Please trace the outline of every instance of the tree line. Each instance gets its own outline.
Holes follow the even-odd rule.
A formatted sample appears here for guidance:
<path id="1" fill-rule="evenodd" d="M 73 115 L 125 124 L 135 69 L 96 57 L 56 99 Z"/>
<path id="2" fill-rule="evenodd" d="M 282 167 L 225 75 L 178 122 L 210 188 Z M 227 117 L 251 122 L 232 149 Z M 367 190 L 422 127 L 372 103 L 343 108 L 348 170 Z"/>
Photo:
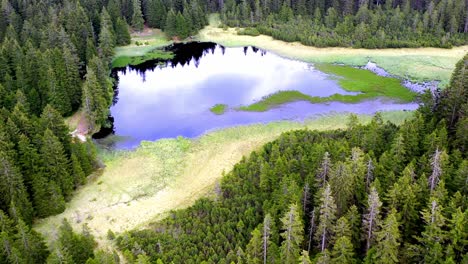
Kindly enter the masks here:
<path id="1" fill-rule="evenodd" d="M 466 44 L 468 32 L 468 7 L 466 1 L 438 0 L 378 0 L 374 1 L 362 0 L 336 0 L 332 1 L 318 0 L 295 0 L 291 1 L 269 0 L 227 0 L 220 2 L 221 18 L 225 25 L 239 27 L 255 27 L 260 33 L 268 35 L 278 39 L 290 42 L 298 41 L 305 45 L 321 47 L 338 46 L 362 48 L 434 47 L 442 47 L 446 48 Z"/>
<path id="2" fill-rule="evenodd" d="M 467 79 L 468 53 L 457 65 L 448 88 L 444 91 L 425 94 L 422 105 L 413 117 L 399 126 L 384 122 L 378 113 L 368 125 L 361 125 L 355 115 L 350 115 L 347 129 L 322 132 L 303 130 L 288 132 L 243 159 L 227 174 L 215 188 L 213 197 L 200 199 L 190 208 L 170 212 L 166 218 L 145 229 L 125 232 L 114 239 L 130 263 L 364 263 L 463 263 L 468 261 L 468 213 L 467 209 L 468 185 L 468 127 L 468 84 Z"/>

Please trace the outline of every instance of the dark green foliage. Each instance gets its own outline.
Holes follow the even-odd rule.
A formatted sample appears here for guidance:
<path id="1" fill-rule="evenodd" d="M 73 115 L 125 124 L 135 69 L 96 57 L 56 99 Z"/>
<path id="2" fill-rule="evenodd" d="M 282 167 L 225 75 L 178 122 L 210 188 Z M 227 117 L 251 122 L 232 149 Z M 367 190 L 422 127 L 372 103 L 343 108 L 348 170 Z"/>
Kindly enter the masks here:
<path id="1" fill-rule="evenodd" d="M 141 9 L 141 4 L 140 0 L 133 0 L 133 10 L 132 21 L 131 23 L 133 28 L 138 31 L 142 31 L 144 27 L 144 21 Z"/>
<path id="2" fill-rule="evenodd" d="M 129 32 L 128 25 L 123 19 L 119 18 L 118 18 L 115 25 L 116 43 L 118 45 L 126 45 L 130 44 L 131 40 L 131 37 Z"/>
<path id="3" fill-rule="evenodd" d="M 221 12 L 221 18 L 224 24 L 235 27 L 254 27 L 261 33 L 289 42 L 299 41 L 303 44 L 320 47 L 334 46 L 374 48 L 421 47 L 433 46 L 449 48 L 454 45 L 463 45 L 467 44 L 468 21 L 466 11 L 466 3 L 462 1 L 441 0 L 433 2 L 428 2 L 424 5 L 419 0 L 399 1 L 386 1 L 386 3 L 394 3 L 384 7 L 379 1 L 368 2 L 362 0 L 358 6 L 356 1 L 349 0 L 343 1 L 302 0 L 294 1 L 268 1 L 259 3 L 254 0 L 247 0 L 243 1 L 226 1 Z"/>
<path id="4" fill-rule="evenodd" d="M 82 233 L 78 234 L 74 232 L 70 224 L 66 220 L 65 219 L 59 229 L 59 233 L 58 244 L 59 242 L 58 250 L 67 252 L 69 256 L 70 256 L 74 263 L 86 263 L 87 259 L 94 258 L 94 254 L 93 250 L 96 243 L 93 236 L 89 232 L 88 227 L 84 226 Z"/>
<path id="5" fill-rule="evenodd" d="M 175 263 L 264 263 L 264 245 L 267 246 L 267 263 L 309 263 L 307 253 L 315 263 L 422 263 L 464 263 L 467 237 L 466 185 L 467 155 L 451 142 L 458 138 L 445 132 L 448 125 L 444 116 L 438 119 L 425 113 L 423 106 L 416 116 L 399 127 L 382 121 L 381 115 L 376 115 L 370 124 L 362 126 L 351 116 L 348 129 L 325 132 L 302 130 L 287 133 L 241 161 L 222 180 L 220 193 L 214 200 L 202 199 L 189 208 L 171 212 L 167 218 L 153 224 L 148 229 L 126 232 L 115 239 L 131 263 L 139 257 L 149 257 L 152 262 Z M 266 236 L 264 230 L 266 218 L 271 220 Z M 409 142 L 415 149 L 408 148 L 405 141 Z M 453 185 L 454 179 L 461 185 Z M 467 117 L 462 113 L 459 120 Z M 422 121 L 433 118 L 431 122 Z"/>

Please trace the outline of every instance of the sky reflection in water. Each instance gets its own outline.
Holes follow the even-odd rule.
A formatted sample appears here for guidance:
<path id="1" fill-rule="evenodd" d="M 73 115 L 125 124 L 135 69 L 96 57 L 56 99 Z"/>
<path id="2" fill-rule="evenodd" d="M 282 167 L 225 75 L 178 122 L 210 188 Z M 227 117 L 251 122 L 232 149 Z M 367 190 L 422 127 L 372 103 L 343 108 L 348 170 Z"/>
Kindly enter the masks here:
<path id="1" fill-rule="evenodd" d="M 115 135 L 129 137 L 126 141 L 116 142 L 115 148 L 132 148 L 138 146 L 141 141 L 180 136 L 195 137 L 215 128 L 279 120 L 302 120 L 307 117 L 334 112 L 372 113 L 383 110 L 415 109 L 417 104 L 396 104 L 379 100 L 354 104 L 337 103 L 319 104 L 312 104 L 305 102 L 294 102 L 263 113 L 230 111 L 222 115 L 215 115 L 208 110 L 214 105 L 220 103 L 233 107 L 250 104 L 269 94 L 282 90 L 297 90 L 309 95 L 326 97 L 335 94 L 352 94 L 341 89 L 333 77 L 318 71 L 311 64 L 282 58 L 274 54 L 251 48 L 226 48 L 212 44 L 205 43 L 198 46 L 180 46 L 176 52 L 176 57 L 164 67 L 155 67 L 148 63 L 142 67 L 126 69 L 118 72 L 118 102 L 110 108 L 114 121 Z M 194 58 L 189 52 L 197 50 Z"/>

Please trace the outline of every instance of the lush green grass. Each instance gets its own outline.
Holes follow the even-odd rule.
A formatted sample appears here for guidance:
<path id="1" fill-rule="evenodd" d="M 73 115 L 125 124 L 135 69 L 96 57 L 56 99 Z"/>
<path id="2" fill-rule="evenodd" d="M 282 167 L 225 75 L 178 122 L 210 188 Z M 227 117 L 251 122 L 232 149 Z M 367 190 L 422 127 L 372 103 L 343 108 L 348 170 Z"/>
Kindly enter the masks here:
<path id="1" fill-rule="evenodd" d="M 344 90 L 354 92 L 360 92 L 366 95 L 365 97 L 386 97 L 405 102 L 409 102 L 415 100 L 416 93 L 402 86 L 400 80 L 395 78 L 382 77 L 370 71 L 351 67 L 326 64 L 319 64 L 315 67 L 323 72 L 339 76 L 338 82 Z M 353 97 L 360 98 L 361 94 Z"/>
<path id="2" fill-rule="evenodd" d="M 320 70 L 327 73 L 335 75 L 339 83 L 344 90 L 352 92 L 359 92 L 359 94 L 353 95 L 345 95 L 337 94 L 327 97 L 319 97 L 307 95 L 295 90 L 281 91 L 269 95 L 264 97 L 259 101 L 249 105 L 238 107 L 237 110 L 246 111 L 262 112 L 286 103 L 298 101 L 308 101 L 311 103 L 318 103 L 336 101 L 350 103 L 356 103 L 364 100 L 376 98 L 387 98 L 402 102 L 410 102 L 415 99 L 416 93 L 400 85 L 400 80 L 394 78 L 390 78 L 379 76 L 369 71 L 346 66 L 330 65 L 322 64 L 315 66 Z"/>
<path id="3" fill-rule="evenodd" d="M 141 56 L 123 56 L 117 57 L 113 60 L 112 65 L 113 68 L 124 67 L 128 65 L 138 65 L 147 61 L 150 60 L 158 59 L 163 60 L 167 60 L 173 58 L 173 53 L 164 51 L 162 50 L 156 49 L 154 50 L 149 52 Z"/>
<path id="4" fill-rule="evenodd" d="M 215 114 L 220 115 L 225 113 L 228 107 L 226 104 L 218 104 L 214 105 L 214 106 L 210 108 L 210 111 Z"/>
<path id="5" fill-rule="evenodd" d="M 294 90 L 290 90 L 288 91 L 279 91 L 264 97 L 259 101 L 254 103 L 247 106 L 241 106 L 235 109 L 238 110 L 243 111 L 262 112 L 267 111 L 272 108 L 279 106 L 286 103 L 298 101 L 312 101 L 313 97 Z"/>

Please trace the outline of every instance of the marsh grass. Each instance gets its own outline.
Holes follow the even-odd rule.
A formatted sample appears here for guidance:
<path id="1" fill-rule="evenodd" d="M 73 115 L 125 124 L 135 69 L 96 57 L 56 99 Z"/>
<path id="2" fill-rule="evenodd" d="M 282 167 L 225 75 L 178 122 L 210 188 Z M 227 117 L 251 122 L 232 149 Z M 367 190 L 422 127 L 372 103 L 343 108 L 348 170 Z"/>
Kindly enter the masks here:
<path id="1" fill-rule="evenodd" d="M 156 60 L 154 59 L 165 60 L 173 59 L 174 55 L 172 52 L 167 52 L 159 49 L 155 49 L 155 50 L 150 51 L 141 56 L 124 56 L 116 57 L 112 62 L 112 67 L 115 68 L 125 67 L 126 66 L 131 65 L 135 66 L 150 60 Z"/>
<path id="2" fill-rule="evenodd" d="M 218 115 L 222 115 L 223 114 L 227 111 L 228 107 L 226 104 L 217 104 L 210 108 L 210 110 L 211 112 Z"/>
<path id="3" fill-rule="evenodd" d="M 157 29 L 149 29 L 143 34 L 132 34 L 131 44 L 126 46 L 116 47 L 115 52 L 114 59 L 112 63 L 112 67 L 124 67 L 127 65 L 137 65 L 143 62 L 148 60 L 161 58 L 162 59 L 169 59 L 172 57 L 168 57 L 170 53 L 166 53 L 159 49 L 172 43 L 161 30 Z"/>

